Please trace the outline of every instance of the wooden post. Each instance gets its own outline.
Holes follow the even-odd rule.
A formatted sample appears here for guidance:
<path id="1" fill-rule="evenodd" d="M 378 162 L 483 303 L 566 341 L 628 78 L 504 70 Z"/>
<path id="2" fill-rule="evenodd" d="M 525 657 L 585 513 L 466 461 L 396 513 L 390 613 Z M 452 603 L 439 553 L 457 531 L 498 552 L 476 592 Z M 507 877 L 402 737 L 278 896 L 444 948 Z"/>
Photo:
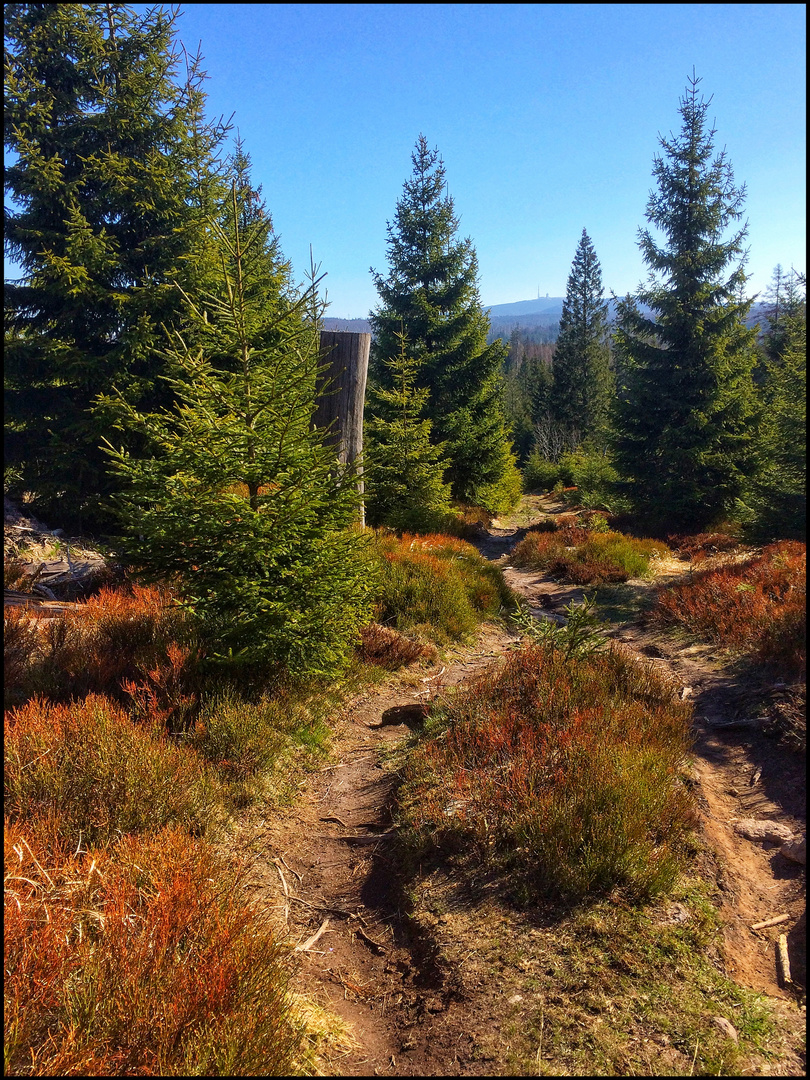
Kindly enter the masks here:
<path id="1" fill-rule="evenodd" d="M 324 442 L 334 447 L 341 464 L 351 464 L 361 457 L 363 446 L 363 412 L 371 338 L 371 334 L 330 331 L 320 331 L 320 341 L 322 369 L 319 373 L 313 427 L 322 430 L 329 430 Z M 358 491 L 363 496 L 362 465 L 358 464 Z M 361 501 L 360 522 L 364 527 L 364 508 Z"/>

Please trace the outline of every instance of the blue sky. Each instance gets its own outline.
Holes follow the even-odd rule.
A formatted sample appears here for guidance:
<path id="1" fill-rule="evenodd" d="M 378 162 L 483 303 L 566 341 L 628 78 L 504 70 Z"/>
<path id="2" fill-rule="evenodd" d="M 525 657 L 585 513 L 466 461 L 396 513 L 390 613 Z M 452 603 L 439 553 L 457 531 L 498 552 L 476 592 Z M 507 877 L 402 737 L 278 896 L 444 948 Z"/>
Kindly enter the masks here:
<path id="1" fill-rule="evenodd" d="M 386 228 L 411 168 L 410 155 L 420 132 L 441 151 L 463 236 L 471 236 L 479 255 L 482 302 L 497 305 L 545 294 L 562 296 L 581 230 L 587 228 L 600 258 L 606 290 L 631 291 L 646 274 L 636 243 L 650 189 L 658 136 L 679 129 L 678 102 L 694 66 L 711 104 L 718 148 L 726 147 L 738 183 L 746 182 L 752 292 L 764 290 L 776 263 L 805 269 L 805 104 L 806 18 L 804 5 L 522 5 L 188 4 L 178 20 L 179 37 L 191 52 L 201 43 L 211 114 L 231 116 L 245 143 L 284 250 L 300 278 L 309 263 L 309 244 L 325 272 L 332 317 L 364 316 L 377 300 L 368 268 L 386 271 Z"/>

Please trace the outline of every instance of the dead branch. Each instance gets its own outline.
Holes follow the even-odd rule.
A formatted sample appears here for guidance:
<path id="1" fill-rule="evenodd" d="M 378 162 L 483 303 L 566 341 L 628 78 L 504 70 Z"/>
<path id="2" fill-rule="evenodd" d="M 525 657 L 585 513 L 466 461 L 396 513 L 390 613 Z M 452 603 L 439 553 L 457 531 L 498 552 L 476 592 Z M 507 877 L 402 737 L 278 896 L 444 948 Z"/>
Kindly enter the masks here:
<path id="1" fill-rule="evenodd" d="M 374 949 L 379 954 L 385 954 L 386 948 L 379 942 L 370 937 L 360 925 L 356 930 L 357 935 Z"/>
<path id="2" fill-rule="evenodd" d="M 758 930 L 777 925 L 782 923 L 788 921 L 790 917 L 789 914 L 783 914 L 752 925 L 750 930 Z"/>
<path id="3" fill-rule="evenodd" d="M 304 952 L 309 950 L 319 939 L 326 930 L 330 921 L 327 917 L 322 923 L 317 932 L 313 935 L 304 943 L 296 946 L 294 952 Z"/>
<path id="4" fill-rule="evenodd" d="M 776 944 L 778 974 L 783 987 L 788 987 L 792 984 L 789 958 L 786 935 L 780 935 Z"/>

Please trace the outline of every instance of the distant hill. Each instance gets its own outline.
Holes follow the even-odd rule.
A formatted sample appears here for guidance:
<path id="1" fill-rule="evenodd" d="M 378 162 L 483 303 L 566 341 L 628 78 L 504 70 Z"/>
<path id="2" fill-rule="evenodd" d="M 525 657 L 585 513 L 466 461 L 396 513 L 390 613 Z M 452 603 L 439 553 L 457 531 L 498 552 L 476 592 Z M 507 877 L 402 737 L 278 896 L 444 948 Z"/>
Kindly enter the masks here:
<path id="1" fill-rule="evenodd" d="M 371 327 L 370 323 L 367 319 L 361 318 L 345 319 L 324 317 L 323 322 L 323 329 L 330 331 L 361 333 L 371 333 Z"/>
<path id="2" fill-rule="evenodd" d="M 558 319 L 562 312 L 564 297 L 547 297 L 534 300 L 527 300 L 504 304 L 488 306 L 484 305 L 484 309 L 489 310 L 491 317 L 511 317 L 527 315 L 539 315 L 544 314 Z"/>
<path id="3" fill-rule="evenodd" d="M 560 297 L 547 297 L 489 306 L 483 305 L 485 311 L 490 311 L 491 338 L 497 336 L 508 337 L 513 328 L 547 330 L 551 341 L 556 339 L 564 298 Z M 338 318 L 323 318 L 324 329 L 344 332 L 371 333 L 371 325 L 367 318 L 342 319 Z M 763 321 L 766 304 L 758 302 L 753 305 L 747 323 L 749 327 Z M 616 304 L 614 300 L 608 299 L 608 317 L 610 322 L 614 321 Z"/>

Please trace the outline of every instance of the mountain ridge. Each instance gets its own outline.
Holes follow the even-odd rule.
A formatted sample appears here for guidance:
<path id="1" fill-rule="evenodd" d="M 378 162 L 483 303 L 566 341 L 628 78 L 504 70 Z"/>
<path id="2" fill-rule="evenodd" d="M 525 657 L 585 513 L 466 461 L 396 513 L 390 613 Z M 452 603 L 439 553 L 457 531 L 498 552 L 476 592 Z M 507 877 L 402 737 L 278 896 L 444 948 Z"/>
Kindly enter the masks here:
<path id="1" fill-rule="evenodd" d="M 499 334 L 507 333 L 517 326 L 523 329 L 541 326 L 552 328 L 559 322 L 565 297 L 546 297 L 494 305 L 482 305 L 482 309 L 489 314 L 492 330 Z M 368 318 L 361 317 L 344 319 L 340 318 L 324 317 L 323 322 L 323 329 L 336 331 L 370 333 L 371 325 Z M 760 301 L 753 304 L 746 324 L 751 327 L 762 321 L 767 304 Z M 611 324 L 615 320 L 616 301 L 607 297 L 608 309 L 608 320 Z"/>

